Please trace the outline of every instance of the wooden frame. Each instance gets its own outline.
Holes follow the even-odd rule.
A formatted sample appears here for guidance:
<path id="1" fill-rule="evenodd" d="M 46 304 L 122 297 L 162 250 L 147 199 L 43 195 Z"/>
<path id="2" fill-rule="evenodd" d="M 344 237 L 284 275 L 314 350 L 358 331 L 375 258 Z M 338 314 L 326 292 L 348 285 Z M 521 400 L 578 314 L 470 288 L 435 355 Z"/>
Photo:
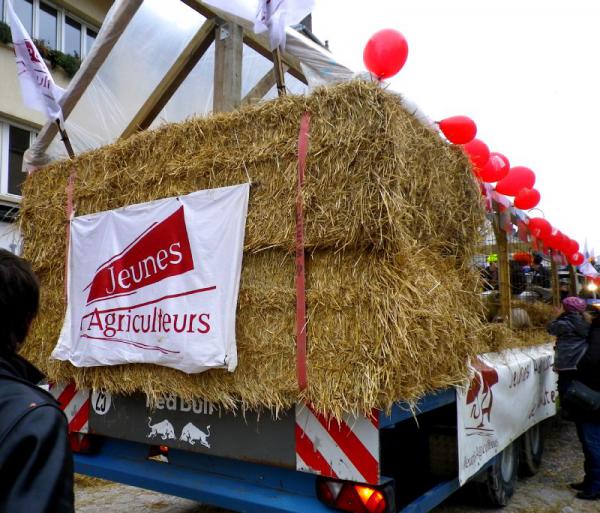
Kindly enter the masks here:
<path id="1" fill-rule="evenodd" d="M 213 112 L 227 112 L 233 110 L 239 106 L 241 102 L 243 49 L 243 30 L 241 26 L 231 22 L 226 22 L 218 25 L 215 31 L 215 57 L 213 99 Z"/>
<path id="2" fill-rule="evenodd" d="M 497 213 L 494 217 L 493 226 L 497 249 L 498 259 L 498 286 L 500 294 L 500 315 L 509 328 L 512 326 L 512 312 L 511 295 L 510 270 L 508 244 L 508 238 L 507 234 L 502 227 L 501 214 Z"/>
<path id="3" fill-rule="evenodd" d="M 73 79 L 69 89 L 69 94 L 65 94 L 59 102 L 66 120 L 75 106 L 114 47 L 123 32 L 123 27 L 129 23 L 143 2 L 143 0 L 130 0 L 120 5 L 111 18 L 110 24 L 106 30 L 107 36 L 102 44 L 95 44 L 82 66 Z M 58 132 L 58 126 L 53 121 L 46 123 L 36 138 L 36 144 L 46 148 L 52 141 Z"/>
<path id="4" fill-rule="evenodd" d="M 214 40 L 216 24 L 213 20 L 207 20 L 190 41 L 154 90 L 131 120 L 129 124 L 121 134 L 122 139 L 136 132 L 148 128 L 181 84 L 206 52 Z"/>

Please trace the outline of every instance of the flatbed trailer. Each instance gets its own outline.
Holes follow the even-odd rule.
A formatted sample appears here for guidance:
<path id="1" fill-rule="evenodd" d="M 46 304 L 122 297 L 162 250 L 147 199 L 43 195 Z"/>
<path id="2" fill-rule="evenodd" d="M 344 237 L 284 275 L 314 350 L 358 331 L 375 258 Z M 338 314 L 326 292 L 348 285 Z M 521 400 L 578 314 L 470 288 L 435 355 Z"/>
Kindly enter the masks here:
<path id="1" fill-rule="evenodd" d="M 84 433 L 71 433 L 76 448 L 90 453 L 75 453 L 76 472 L 242 512 L 285 513 L 332 511 L 331 505 L 343 511 L 389 513 L 427 513 L 465 485 L 491 505 L 504 506 L 511 497 L 518 473 L 532 475 L 539 467 L 543 447 L 541 421 L 556 413 L 550 346 L 511 353 L 484 364 L 485 373 L 477 371 L 468 389 L 446 389 L 425 396 L 414 405 L 399 402 L 388 412 L 375 410 L 370 417 L 345 417 L 342 422 L 328 421 L 303 404 L 274 418 L 268 413 L 226 413 L 204 401 L 187 402 L 171 396 L 152 404 L 143 396 L 115 397 L 99 392 L 68 392 L 75 404 L 88 404 L 89 418 Z M 491 442 L 490 433 L 504 422 L 498 409 L 503 401 L 509 414 L 522 412 L 527 423 L 513 423 L 503 435 L 504 442 Z M 474 457 L 466 453 L 472 435 L 485 441 Z M 503 386 L 514 394 L 512 400 L 500 393 Z M 65 395 L 66 387 L 54 387 L 55 396 Z M 67 414 L 72 420 L 79 413 L 73 406 Z M 495 380 L 485 376 L 491 367 Z M 466 441 L 461 442 L 460 432 L 467 433 Z M 87 401 L 75 396 L 88 393 Z M 460 475 L 470 465 L 469 473 Z"/>

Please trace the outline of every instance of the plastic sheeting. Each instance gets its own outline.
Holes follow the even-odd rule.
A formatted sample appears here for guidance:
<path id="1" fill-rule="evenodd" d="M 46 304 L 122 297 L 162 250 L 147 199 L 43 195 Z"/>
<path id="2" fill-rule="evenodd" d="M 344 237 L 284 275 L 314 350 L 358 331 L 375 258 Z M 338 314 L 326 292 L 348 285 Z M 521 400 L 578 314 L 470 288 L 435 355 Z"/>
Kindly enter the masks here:
<path id="1" fill-rule="evenodd" d="M 66 127 L 76 154 L 113 142 L 123 131 L 205 20 L 201 15 L 178 0 L 145 0 L 133 18 L 66 121 Z M 57 136 L 46 150 L 52 159 L 67 157 L 62 143 Z"/>
<path id="2" fill-rule="evenodd" d="M 206 19 L 196 11 L 179 0 L 144 0 L 108 55 L 100 65 L 89 85 L 85 88 L 66 121 L 66 127 L 76 154 L 109 144 L 117 140 Z M 157 127 L 163 123 L 180 121 L 195 115 L 206 115 L 212 113 L 214 50 L 214 43 L 200 60 L 150 126 Z M 350 80 L 356 76 L 354 72 L 328 51 L 288 26 L 286 30 L 287 43 L 284 58 L 294 67 L 302 71 L 308 83 L 308 88 Z M 242 96 L 246 95 L 273 66 L 272 62 L 244 44 L 242 71 Z M 54 160 L 68 157 L 62 142 L 57 135 L 48 146 L 47 138 L 39 139 L 25 154 L 25 168 L 33 169 Z M 95 46 L 103 43 L 102 39 L 114 17 L 115 12 L 134 0 L 117 0 L 108 14 Z M 306 85 L 286 73 L 286 85 L 291 94 L 303 94 L 307 89 Z M 405 101 L 406 107 L 427 125 L 432 122 L 413 105 Z M 252 34 L 252 38 L 264 48 L 268 48 L 267 36 Z M 77 76 L 67 90 L 65 96 L 81 94 L 81 87 L 75 92 Z M 93 70 L 95 65 L 91 56 L 83 65 L 81 73 L 87 68 Z M 252 29 L 248 21 L 235 18 L 248 32 Z M 274 98 L 278 94 L 274 86 L 264 98 Z"/>
<path id="3" fill-rule="evenodd" d="M 151 125 L 151 128 L 155 128 L 166 122 L 175 122 L 182 121 L 191 116 L 202 116 L 211 114 L 213 106 L 214 42 L 189 74 Z M 250 91 L 265 74 L 273 69 L 273 63 L 246 45 L 243 46 L 242 83 L 242 98 L 247 95 Z M 308 87 L 293 76 L 286 74 L 285 78 L 287 91 L 292 94 L 303 94 Z M 271 99 L 277 97 L 276 86 L 273 86 L 264 98 Z"/>

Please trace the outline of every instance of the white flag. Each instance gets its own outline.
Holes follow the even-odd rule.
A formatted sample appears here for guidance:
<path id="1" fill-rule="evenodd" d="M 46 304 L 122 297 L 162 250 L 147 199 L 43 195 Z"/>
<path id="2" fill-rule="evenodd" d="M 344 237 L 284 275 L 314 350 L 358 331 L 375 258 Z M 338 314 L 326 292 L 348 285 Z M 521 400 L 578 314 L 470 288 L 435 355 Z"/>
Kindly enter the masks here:
<path id="1" fill-rule="evenodd" d="M 585 263 L 579 266 L 579 269 L 581 273 L 585 276 L 590 277 L 597 277 L 599 274 L 597 270 L 594 267 L 589 261 L 586 261 Z"/>
<path id="2" fill-rule="evenodd" d="M 44 113 L 52 121 L 59 119 L 63 121 L 62 110 L 58 102 L 65 91 L 56 85 L 46 66 L 44 61 L 16 14 L 9 0 L 8 5 L 8 19 L 11 30 L 17 66 L 17 72 L 21 87 L 24 104 L 29 107 Z"/>
<path id="3" fill-rule="evenodd" d="M 286 40 L 285 33 L 286 27 L 300 22 L 314 9 L 314 0 L 205 0 L 205 3 L 234 15 L 254 22 L 254 33 L 260 33 L 268 31 L 271 50 L 280 47 L 284 50 Z"/>

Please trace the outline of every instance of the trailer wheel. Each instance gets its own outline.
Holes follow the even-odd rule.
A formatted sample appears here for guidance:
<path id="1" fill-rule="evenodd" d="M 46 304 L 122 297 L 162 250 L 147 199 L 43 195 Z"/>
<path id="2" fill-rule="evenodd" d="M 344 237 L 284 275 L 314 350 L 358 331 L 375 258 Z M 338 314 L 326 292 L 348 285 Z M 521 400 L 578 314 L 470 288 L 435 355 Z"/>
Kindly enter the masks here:
<path id="1" fill-rule="evenodd" d="M 521 442 L 520 467 L 520 474 L 526 477 L 530 477 L 536 474 L 539 470 L 541 463 L 544 446 L 543 441 L 543 432 L 542 423 L 538 423 L 523 434 Z"/>
<path id="2" fill-rule="evenodd" d="M 492 465 L 485 470 L 479 481 L 474 483 L 481 501 L 485 506 L 494 507 L 505 507 L 514 493 L 519 467 L 519 442 L 513 442 L 500 453 L 496 457 Z"/>

